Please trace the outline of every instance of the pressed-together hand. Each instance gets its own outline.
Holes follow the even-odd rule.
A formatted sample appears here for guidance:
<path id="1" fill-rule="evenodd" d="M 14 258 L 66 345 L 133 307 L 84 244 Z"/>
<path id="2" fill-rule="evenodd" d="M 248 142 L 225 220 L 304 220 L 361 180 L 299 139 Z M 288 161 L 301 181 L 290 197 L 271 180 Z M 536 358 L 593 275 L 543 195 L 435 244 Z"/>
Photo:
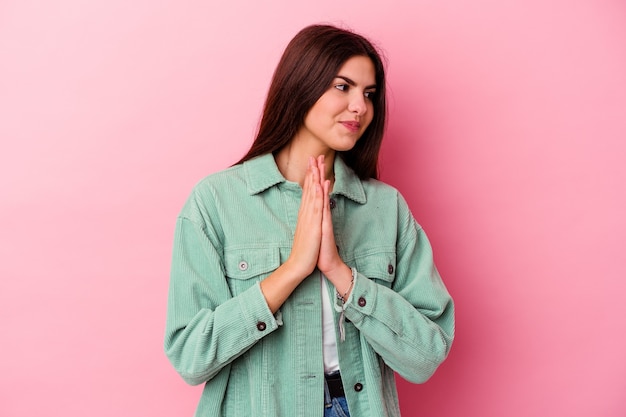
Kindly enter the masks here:
<path id="1" fill-rule="evenodd" d="M 316 159 L 310 158 L 310 164 L 317 165 L 317 171 L 319 174 L 319 184 L 322 190 L 323 203 L 322 206 L 322 216 L 320 225 L 321 229 L 321 237 L 317 262 L 317 267 L 333 284 L 342 296 L 347 296 L 351 290 L 352 284 L 352 273 L 349 267 L 344 263 L 339 254 L 335 239 L 330 204 L 330 190 L 331 184 L 330 180 L 326 179 L 326 166 L 324 156 L 322 155 Z"/>
<path id="2" fill-rule="evenodd" d="M 320 173 L 320 183 L 323 193 L 323 203 L 321 227 L 321 241 L 319 255 L 317 261 L 317 267 L 326 275 L 331 274 L 343 265 L 345 265 L 339 255 L 335 241 L 333 225 L 332 221 L 329 197 L 330 191 L 330 180 L 325 178 L 325 164 L 324 155 L 318 157 L 317 162 Z"/>
<path id="3" fill-rule="evenodd" d="M 271 310 L 275 312 L 302 280 L 311 274 L 316 267 L 331 281 L 340 294 L 347 295 L 351 289 L 351 270 L 343 261 L 339 255 L 335 241 L 329 200 L 330 180 L 325 178 L 325 164 L 324 155 L 315 158 L 310 156 L 302 188 L 302 196 L 294 238 L 290 255 L 286 262 L 267 278 L 261 282 L 261 288 Z"/>
<path id="4" fill-rule="evenodd" d="M 324 196 L 323 192 L 323 187 L 320 181 L 321 174 L 316 158 L 310 157 L 305 177 L 302 186 L 302 195 L 291 253 L 288 261 L 294 265 L 294 270 L 303 278 L 309 275 L 313 271 L 317 264 L 322 240 L 322 228 Z"/>

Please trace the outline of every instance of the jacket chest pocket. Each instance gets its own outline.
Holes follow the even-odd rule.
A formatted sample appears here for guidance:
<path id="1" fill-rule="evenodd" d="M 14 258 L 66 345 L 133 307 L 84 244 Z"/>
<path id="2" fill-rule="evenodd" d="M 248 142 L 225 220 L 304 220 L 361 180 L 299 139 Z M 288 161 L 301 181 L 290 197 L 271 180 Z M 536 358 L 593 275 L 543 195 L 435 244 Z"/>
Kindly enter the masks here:
<path id="1" fill-rule="evenodd" d="M 355 257 L 355 264 L 358 272 L 371 279 L 375 280 L 381 284 L 390 288 L 395 278 L 396 270 L 396 256 L 395 252 L 378 252 L 371 254 L 363 255 Z"/>
<path id="2" fill-rule="evenodd" d="M 280 256 L 278 248 L 265 248 L 251 247 L 247 248 L 228 249 L 224 251 L 224 263 L 226 276 L 229 287 L 233 296 L 238 295 L 266 277 L 280 265 Z"/>

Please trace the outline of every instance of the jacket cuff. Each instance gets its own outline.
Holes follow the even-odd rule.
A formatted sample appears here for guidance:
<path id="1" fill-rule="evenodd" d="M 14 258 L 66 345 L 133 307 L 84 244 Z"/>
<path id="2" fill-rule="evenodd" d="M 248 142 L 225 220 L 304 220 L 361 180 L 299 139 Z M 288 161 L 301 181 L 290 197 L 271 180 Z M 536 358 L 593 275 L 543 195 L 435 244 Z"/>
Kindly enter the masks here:
<path id="1" fill-rule="evenodd" d="M 342 301 L 336 297 L 334 306 L 336 311 L 341 312 L 343 308 L 345 312 L 346 318 L 353 322 L 358 322 L 363 319 L 364 316 L 371 314 L 375 306 L 376 296 L 378 289 L 377 285 L 371 280 L 360 273 L 357 272 L 354 282 L 352 290 L 342 307 Z"/>
<path id="2" fill-rule="evenodd" d="M 250 288 L 238 295 L 239 304 L 245 321 L 244 322 L 255 339 L 260 339 L 278 328 L 279 324 L 277 319 L 272 313 L 261 291 L 259 281 Z"/>

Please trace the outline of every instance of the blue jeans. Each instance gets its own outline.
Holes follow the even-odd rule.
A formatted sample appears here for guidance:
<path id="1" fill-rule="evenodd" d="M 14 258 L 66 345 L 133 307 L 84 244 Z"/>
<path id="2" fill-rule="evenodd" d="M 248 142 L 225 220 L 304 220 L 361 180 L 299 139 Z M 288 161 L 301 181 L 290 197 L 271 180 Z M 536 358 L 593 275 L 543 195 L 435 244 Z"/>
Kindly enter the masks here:
<path id="1" fill-rule="evenodd" d="M 325 391 L 324 398 L 324 417 L 350 417 L 347 402 L 345 397 L 337 397 L 331 398 L 328 389 L 325 382 L 324 387 Z"/>

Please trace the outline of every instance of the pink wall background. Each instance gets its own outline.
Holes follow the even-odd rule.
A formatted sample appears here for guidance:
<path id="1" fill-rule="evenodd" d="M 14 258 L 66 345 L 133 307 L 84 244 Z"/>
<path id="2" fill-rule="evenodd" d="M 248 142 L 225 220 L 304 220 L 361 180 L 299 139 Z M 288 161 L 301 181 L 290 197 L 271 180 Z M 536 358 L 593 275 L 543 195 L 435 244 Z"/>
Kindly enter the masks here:
<path id="1" fill-rule="evenodd" d="M 383 179 L 401 189 L 432 240 L 439 268 L 458 304 L 457 339 L 449 359 L 429 382 L 420 386 L 399 382 L 404 416 L 470 417 L 575 416 L 613 417 L 626 416 L 626 262 L 623 252 L 626 246 L 626 4 L 617 0 L 523 0 L 342 2 L 323 0 L 302 4 L 277 0 L 254 2 L 19 0 L 0 2 L 0 416 L 192 416 L 200 390 L 183 384 L 161 352 L 174 220 L 190 189 L 201 177 L 232 164 L 250 145 L 273 69 L 286 43 L 302 26 L 321 21 L 345 24 L 376 39 L 387 52 L 392 115 L 382 156 Z"/>

